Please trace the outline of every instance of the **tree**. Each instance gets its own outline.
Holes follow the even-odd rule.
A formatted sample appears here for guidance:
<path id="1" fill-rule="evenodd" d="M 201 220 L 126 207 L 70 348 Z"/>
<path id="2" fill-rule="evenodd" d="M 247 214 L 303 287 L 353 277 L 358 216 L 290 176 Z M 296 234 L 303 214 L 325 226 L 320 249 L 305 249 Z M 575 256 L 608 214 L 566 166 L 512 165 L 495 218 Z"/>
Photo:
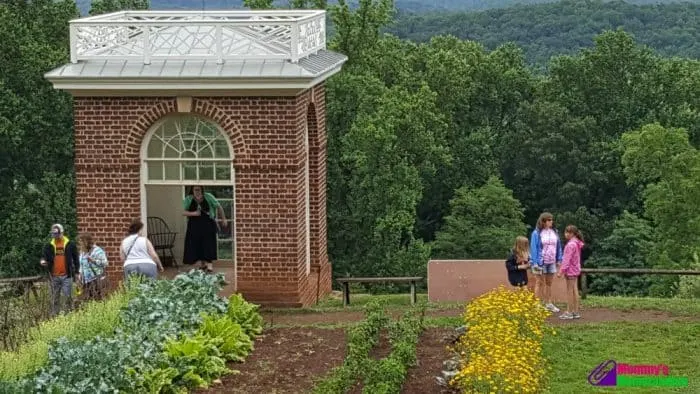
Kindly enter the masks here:
<path id="1" fill-rule="evenodd" d="M 431 174 L 444 158 L 444 150 L 441 137 L 445 127 L 444 121 L 435 107 L 436 96 L 426 86 L 414 93 L 398 88 L 387 89 L 377 103 L 377 107 L 358 114 L 350 130 L 343 138 L 343 171 L 346 178 L 344 202 L 338 202 L 346 207 L 348 216 L 342 219 L 346 229 L 342 252 L 336 251 L 333 263 L 337 273 L 342 274 L 383 276 L 390 275 L 410 275 L 425 274 L 429 250 L 423 242 L 415 238 L 415 211 L 424 191 L 423 179 Z"/>
<path id="2" fill-rule="evenodd" d="M 357 8 L 353 11 L 345 0 L 339 0 L 338 4 L 330 7 L 331 19 L 335 28 L 335 34 L 329 44 L 330 48 L 338 51 L 348 56 L 347 69 L 351 68 L 356 64 L 360 67 L 370 54 L 368 50 L 375 46 L 380 36 L 380 29 L 389 23 L 393 17 L 394 5 L 393 0 L 360 0 Z"/>
<path id="3" fill-rule="evenodd" d="M 700 242 L 700 205 L 696 202 L 700 201 L 700 152 L 689 144 L 687 130 L 679 128 L 665 128 L 657 123 L 644 126 L 640 129 L 626 133 L 622 138 L 624 148 L 623 163 L 628 180 L 632 184 L 639 183 L 645 188 L 643 194 L 645 216 L 652 220 L 657 239 L 657 243 L 654 255 L 649 258 L 656 260 L 654 264 L 677 265 L 688 267 Z"/>
<path id="4" fill-rule="evenodd" d="M 443 228 L 437 235 L 433 247 L 433 257 L 452 259 L 482 259 L 505 258 L 514 244 L 515 238 L 520 235 L 526 236 L 526 228 L 523 222 L 523 210 L 520 203 L 498 178 L 492 176 L 483 186 L 476 188 L 462 187 L 455 192 L 455 196 L 450 202 L 450 214 L 445 219 L 445 224 Z"/>
<path id="5" fill-rule="evenodd" d="M 272 9 L 274 0 L 243 0 L 243 5 L 251 9 Z"/>
<path id="6" fill-rule="evenodd" d="M 0 217 L 0 231 L 6 238 L 0 245 L 0 276 L 26 275 L 39 271 L 38 258 L 41 252 L 40 246 L 45 239 L 51 223 L 60 222 L 74 230 L 75 214 L 73 171 L 73 142 L 71 100 L 67 93 L 54 90 L 50 83 L 43 78 L 44 73 L 59 65 L 68 61 L 69 36 L 68 21 L 78 16 L 75 2 L 67 0 L 58 1 L 44 0 L 14 0 L 0 3 L 0 99 L 0 191 L 0 204 L 5 214 Z"/>
<path id="7" fill-rule="evenodd" d="M 503 149 L 502 138 L 510 131 L 518 114 L 518 108 L 522 103 L 531 100 L 535 81 L 525 66 L 521 51 L 512 45 L 503 46 L 489 53 L 478 43 L 458 40 L 454 37 L 435 37 L 421 47 L 421 61 L 415 73 L 419 75 L 424 74 L 425 81 L 438 95 L 439 107 L 449 121 L 449 128 L 446 136 L 452 160 L 438 170 L 419 209 L 419 232 L 425 240 L 434 240 L 435 233 L 443 223 L 443 218 L 455 190 L 460 187 L 482 185 L 490 176 L 499 175 L 500 159 Z"/>
<path id="8" fill-rule="evenodd" d="M 633 185 L 646 185 L 656 183 L 670 175 L 673 170 L 674 164 L 673 158 L 680 155 L 691 154 L 695 149 L 689 145 L 689 136 L 685 129 L 677 128 L 664 128 L 658 123 L 643 126 L 640 130 L 623 134 L 621 139 L 624 149 L 624 153 L 621 159 L 628 184 Z"/>
<path id="9" fill-rule="evenodd" d="M 622 215 L 615 220 L 613 232 L 600 243 L 597 254 L 591 257 L 586 266 L 593 268 L 648 268 L 647 259 L 654 245 L 651 225 L 648 220 L 624 210 Z M 648 296 L 653 279 L 647 276 L 635 275 L 630 276 L 616 275 L 592 275 L 590 279 L 590 291 L 601 295 L 625 295 Z"/>
<path id="10" fill-rule="evenodd" d="M 90 8 L 89 15 L 97 15 L 119 11 L 124 10 L 146 10 L 150 8 L 150 0 L 93 0 Z"/>

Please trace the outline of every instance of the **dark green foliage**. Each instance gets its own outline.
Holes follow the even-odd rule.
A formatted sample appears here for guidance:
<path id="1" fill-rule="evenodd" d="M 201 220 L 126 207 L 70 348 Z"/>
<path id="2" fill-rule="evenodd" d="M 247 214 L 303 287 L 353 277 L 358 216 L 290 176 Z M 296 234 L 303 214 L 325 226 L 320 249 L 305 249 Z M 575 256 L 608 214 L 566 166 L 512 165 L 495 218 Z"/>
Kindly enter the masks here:
<path id="1" fill-rule="evenodd" d="M 553 56 L 561 54 L 574 54 L 579 50 L 592 44 L 591 38 L 604 31 L 621 28 L 633 34 L 640 43 L 650 46 L 665 56 L 700 57 L 700 4 L 696 1 L 611 1 L 589 0 L 566 0 L 562 1 L 542 1 L 540 5 L 526 5 L 534 2 L 524 1 L 516 6 L 479 12 L 449 12 L 412 14 L 403 12 L 387 30 L 399 37 L 421 42 L 425 42 L 438 35 L 450 35 L 483 43 L 488 49 L 494 49 L 505 43 L 514 42 L 525 51 L 529 63 L 543 69 Z"/>
<path id="2" fill-rule="evenodd" d="M 646 262 L 647 256 L 653 246 L 651 226 L 646 220 L 626 211 L 615 221 L 614 229 L 611 234 L 600 242 L 598 255 L 593 257 L 586 262 L 585 266 L 591 268 L 650 268 Z M 649 295 L 649 289 L 651 278 L 646 276 L 597 275 L 590 275 L 590 291 L 602 295 L 630 295 L 645 296 Z"/>
<path id="3" fill-rule="evenodd" d="M 14 0 L 0 3 L 0 99 L 0 203 L 3 213 L 0 217 L 0 232 L 4 237 L 0 247 L 0 277 L 30 275 L 40 272 L 39 260 L 42 244 L 46 242 L 50 224 L 61 222 L 71 236 L 75 233 L 75 213 L 73 169 L 73 142 L 71 100 L 68 94 L 54 90 L 50 83 L 44 79 L 43 74 L 68 60 L 68 34 L 67 21 L 78 16 L 75 2 L 68 0 L 38 0 L 34 1 Z"/>
<path id="4" fill-rule="evenodd" d="M 520 203 L 513 196 L 511 191 L 507 189 L 499 179 L 491 177 L 484 186 L 474 189 L 464 187 L 457 190 L 453 199 L 450 203 L 450 215 L 446 217 L 444 226 L 438 234 L 433 246 L 433 256 L 437 258 L 450 259 L 485 259 L 499 257 L 505 258 L 514 244 L 515 238 L 520 235 L 526 236 L 526 229 L 523 221 L 524 217 Z"/>
<path id="5" fill-rule="evenodd" d="M 150 1 L 148 0 L 92 0 L 89 15 L 95 15 L 104 14 L 124 10 L 145 10 L 149 9 Z"/>

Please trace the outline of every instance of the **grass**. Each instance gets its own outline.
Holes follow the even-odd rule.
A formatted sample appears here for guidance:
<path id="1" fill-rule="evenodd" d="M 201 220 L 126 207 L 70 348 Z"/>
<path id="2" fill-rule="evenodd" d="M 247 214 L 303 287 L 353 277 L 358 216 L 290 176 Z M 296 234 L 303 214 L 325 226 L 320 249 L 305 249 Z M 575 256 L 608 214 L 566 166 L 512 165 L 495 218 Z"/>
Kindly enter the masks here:
<path id="1" fill-rule="evenodd" d="M 544 351 L 552 366 L 550 388 L 551 393 L 577 392 L 596 393 L 672 393 L 700 393 L 700 373 L 697 368 L 698 355 L 700 351 L 700 323 L 669 322 L 665 323 L 631 322 L 616 322 L 614 323 L 586 324 L 557 327 L 557 335 L 546 337 L 544 345 Z M 587 378 L 592 369 L 607 359 L 612 359 L 619 363 L 640 364 L 665 364 L 669 366 L 671 376 L 688 377 L 690 386 L 682 389 L 656 388 L 595 388 L 588 383 Z"/>
<path id="2" fill-rule="evenodd" d="M 607 308 L 627 311 L 642 310 L 653 310 L 666 312 L 680 316 L 700 316 L 700 302 L 696 299 L 667 298 L 615 297 L 590 296 L 583 300 L 582 305 L 588 307 Z"/>

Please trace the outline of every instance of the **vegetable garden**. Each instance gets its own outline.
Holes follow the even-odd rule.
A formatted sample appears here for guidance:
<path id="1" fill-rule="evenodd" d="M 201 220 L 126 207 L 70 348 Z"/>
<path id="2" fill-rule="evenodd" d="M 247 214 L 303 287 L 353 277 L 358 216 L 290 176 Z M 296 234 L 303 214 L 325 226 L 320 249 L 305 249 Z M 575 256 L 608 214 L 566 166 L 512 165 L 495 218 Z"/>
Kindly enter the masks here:
<path id="1" fill-rule="evenodd" d="M 626 361 L 643 363 L 666 362 L 675 374 L 689 376 L 691 385 L 684 393 L 699 389 L 694 360 L 700 346 L 684 339 L 700 336 L 700 306 L 680 300 L 660 300 L 641 298 L 592 297 L 584 301 L 584 319 L 564 323 L 542 310 L 531 292 L 497 288 L 466 304 L 431 304 L 421 295 L 419 304 L 411 307 L 405 297 L 356 295 L 358 301 L 346 309 L 339 306 L 343 301 L 331 297 L 317 306 L 300 310 L 261 309 L 235 294 L 227 298 L 220 297 L 221 277 L 194 272 L 179 274 L 174 280 L 134 283 L 102 301 L 88 303 L 78 310 L 40 323 L 27 330 L 20 347 L 0 352 L 0 393 L 76 393 L 80 392 L 163 393 L 240 393 L 263 392 L 305 393 L 446 393 L 561 392 L 568 389 L 590 390 L 585 376 L 602 359 L 619 356 Z M 452 384 L 439 386 L 437 376 Z"/>
<path id="2" fill-rule="evenodd" d="M 256 306 L 248 303 L 238 294 L 226 299 L 219 296 L 222 278 L 194 271 L 172 279 L 139 283 L 134 282 L 126 288 L 116 292 L 104 302 L 97 302 L 87 305 L 79 311 L 48 320 L 33 328 L 24 344 L 17 351 L 0 353 L 0 392 L 7 393 L 70 393 L 99 392 L 178 393 L 201 387 L 206 387 L 221 376 L 233 372 L 227 365 L 226 361 L 243 361 L 253 349 L 253 339 L 262 332 L 262 319 Z"/>

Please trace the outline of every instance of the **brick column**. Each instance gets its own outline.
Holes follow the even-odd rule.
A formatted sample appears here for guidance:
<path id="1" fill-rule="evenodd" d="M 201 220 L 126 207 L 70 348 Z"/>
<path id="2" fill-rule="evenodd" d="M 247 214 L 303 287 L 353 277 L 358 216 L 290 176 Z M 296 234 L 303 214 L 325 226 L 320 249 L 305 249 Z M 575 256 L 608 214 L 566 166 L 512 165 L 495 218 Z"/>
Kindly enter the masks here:
<path id="1" fill-rule="evenodd" d="M 234 158 L 235 178 L 237 289 L 249 300 L 260 304 L 298 307 L 306 304 L 301 296 L 300 281 L 305 272 L 305 246 L 304 229 L 305 207 L 303 198 L 304 180 L 303 150 L 296 122 L 296 112 L 297 106 L 295 97 L 258 97 L 254 98 L 209 98 L 209 102 L 230 117 L 236 119 L 248 152 L 247 156 Z"/>
<path id="2" fill-rule="evenodd" d="M 307 278 L 308 282 L 303 291 L 306 304 L 314 303 L 317 297 L 322 297 L 331 292 L 331 267 L 328 260 L 327 246 L 326 205 L 326 174 L 327 144 L 325 110 L 325 90 L 324 85 L 320 84 L 309 90 L 298 98 L 300 129 L 308 128 L 309 146 L 310 225 L 311 245 L 311 275 Z"/>

